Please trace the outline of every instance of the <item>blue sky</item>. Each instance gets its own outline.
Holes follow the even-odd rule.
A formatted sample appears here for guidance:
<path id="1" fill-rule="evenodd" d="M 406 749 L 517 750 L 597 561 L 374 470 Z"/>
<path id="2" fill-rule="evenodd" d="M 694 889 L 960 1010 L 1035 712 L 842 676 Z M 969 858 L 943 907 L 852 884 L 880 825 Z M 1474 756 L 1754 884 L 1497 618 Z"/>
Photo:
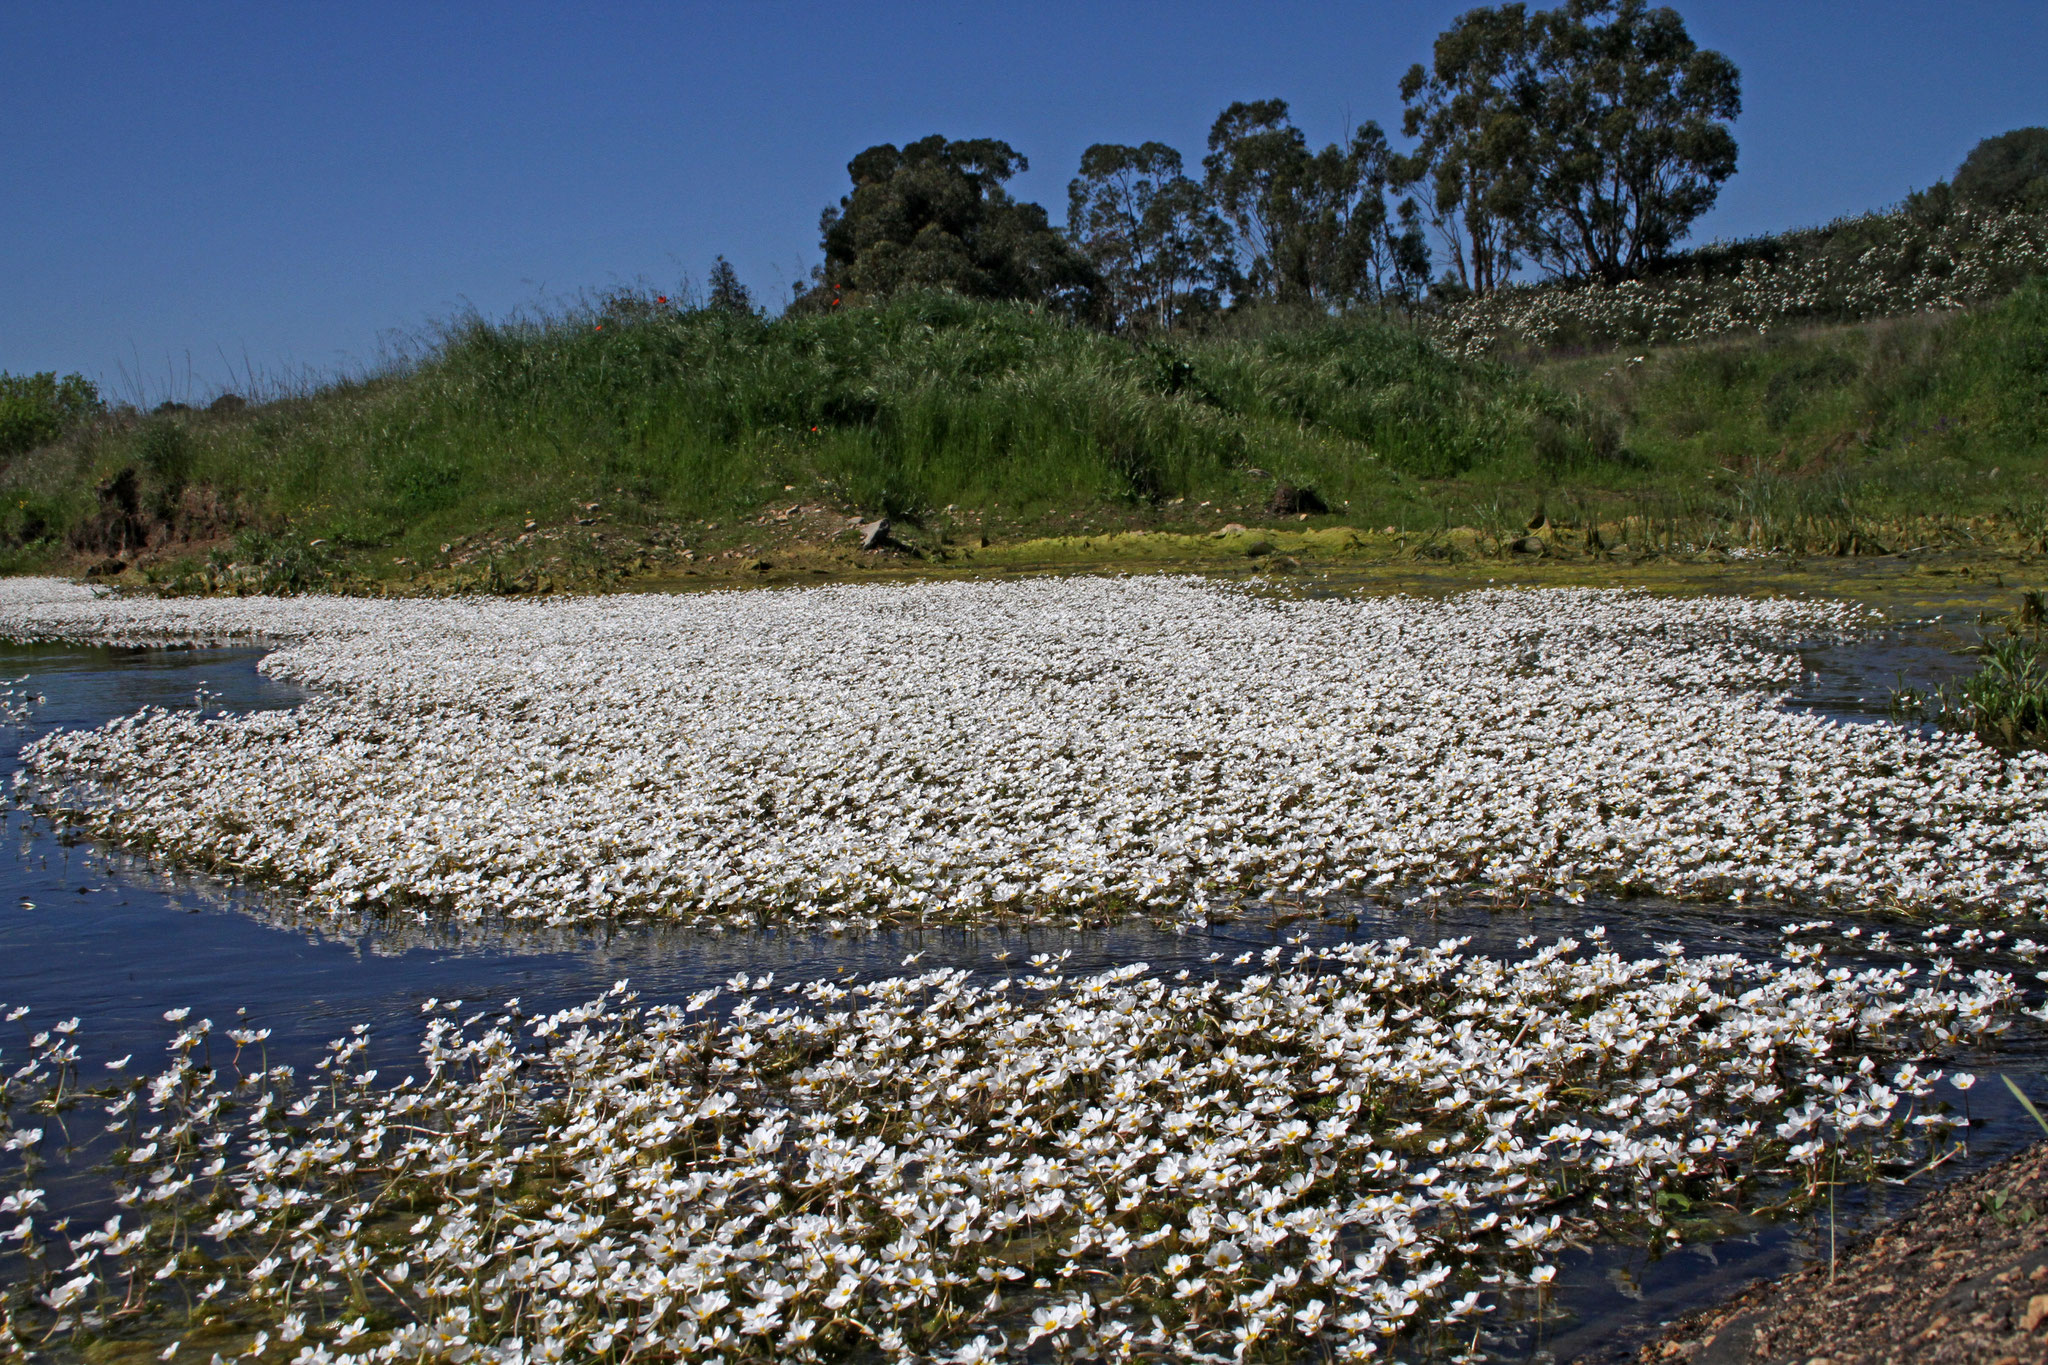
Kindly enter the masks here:
<path id="1" fill-rule="evenodd" d="M 1369 118 L 1398 129 L 1398 77 L 1467 3 L 1267 3 L 750 4 L 111 4 L 83 1 L 0 6 L 0 371 L 81 370 L 119 399 L 201 398 L 262 379 L 372 365 L 384 346 L 466 306 L 490 315 L 619 283 L 697 281 L 722 252 L 761 298 L 779 302 L 817 259 L 816 215 L 845 189 L 845 162 L 864 146 L 934 133 L 1005 138 L 1032 161 L 1013 189 L 1063 217 L 1066 183 L 1090 142 L 1164 139 L 1198 162 L 1209 121 L 1230 100 L 1282 96 L 1317 143 Z M 1696 0 L 1679 4 L 1697 41 L 1730 54 L 1744 73 L 1741 168 L 1696 237 L 1739 236 L 1883 205 L 1948 174 L 1979 137 L 2048 120 L 2048 4 L 1881 0 Z"/>

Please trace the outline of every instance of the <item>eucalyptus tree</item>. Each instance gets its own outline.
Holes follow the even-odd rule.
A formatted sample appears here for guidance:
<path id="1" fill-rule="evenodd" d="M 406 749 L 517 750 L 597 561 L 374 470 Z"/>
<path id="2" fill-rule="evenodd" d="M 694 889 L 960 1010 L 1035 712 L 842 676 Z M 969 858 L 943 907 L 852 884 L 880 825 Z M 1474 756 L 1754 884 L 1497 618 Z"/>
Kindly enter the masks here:
<path id="1" fill-rule="evenodd" d="M 1537 80 L 1530 154 L 1532 177 L 1521 237 L 1531 260 L 1554 273 L 1597 277 L 1610 283 L 1637 275 L 1685 236 L 1693 221 L 1715 204 L 1720 186 L 1737 168 L 1737 146 L 1728 123 L 1741 112 L 1739 72 L 1726 55 L 1696 46 L 1677 11 L 1636 0 L 1567 0 L 1564 6 L 1537 16 L 1534 63 Z"/>
<path id="2" fill-rule="evenodd" d="M 1106 318 L 1127 331 L 1167 331 L 1193 315 L 1214 311 L 1232 280 L 1229 228 L 1216 212 L 1203 185 L 1185 175 L 1181 153 L 1158 141 L 1149 141 L 1139 146 L 1109 143 L 1091 145 L 1082 155 L 1078 176 L 1070 182 L 1067 231 L 1075 246 L 1093 262 L 1102 282 Z"/>
<path id="3" fill-rule="evenodd" d="M 1209 134 L 1204 183 L 1233 237 L 1235 294 L 1336 308 L 1406 296 L 1428 272 L 1427 252 L 1412 206 L 1388 207 L 1402 167 L 1378 125 L 1368 122 L 1343 141 L 1312 152 L 1303 133 L 1292 124 L 1285 100 L 1234 102 L 1218 116 Z"/>
<path id="4" fill-rule="evenodd" d="M 1468 12 L 1435 40 L 1430 65 L 1414 64 L 1401 82 L 1404 134 L 1419 141 L 1404 177 L 1411 184 L 1425 182 L 1428 218 L 1444 246 L 1452 278 L 1463 291 L 1488 294 L 1506 282 L 1519 263 L 1514 251 L 1515 232 L 1528 198 L 1530 127 L 1519 88 L 1526 75 L 1529 21 L 1524 4 L 1511 4 Z"/>
<path id="5" fill-rule="evenodd" d="M 1504 282 L 1518 255 L 1553 275 L 1617 281 L 1638 276 L 1683 238 L 1737 166 L 1737 147 L 1729 123 L 1741 112 L 1739 72 L 1726 55 L 1697 46 L 1677 11 L 1638 0 L 1568 0 L 1554 10 L 1532 12 L 1519 2 L 1464 13 L 1436 42 L 1431 67 L 1416 66 L 1404 77 L 1405 129 L 1422 140 L 1410 176 L 1432 180 L 1432 202 L 1440 228 L 1468 254 L 1463 282 L 1483 292 Z"/>

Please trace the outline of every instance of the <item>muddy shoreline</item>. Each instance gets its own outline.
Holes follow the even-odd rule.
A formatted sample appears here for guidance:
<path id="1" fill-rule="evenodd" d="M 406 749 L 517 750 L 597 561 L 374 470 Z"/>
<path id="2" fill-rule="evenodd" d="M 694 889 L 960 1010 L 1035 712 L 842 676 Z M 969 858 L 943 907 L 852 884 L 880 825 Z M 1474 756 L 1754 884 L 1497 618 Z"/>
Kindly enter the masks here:
<path id="1" fill-rule="evenodd" d="M 2048 1141 L 2044 1139 L 1999 1163 L 1931 1194 L 1906 1215 L 1844 1250 L 1832 1268 L 1823 1260 L 1777 1280 L 1760 1282 L 1711 1307 L 1684 1316 L 1632 1356 L 1641 1365 L 1777 1365 L 1780 1361 L 1801 1365 L 2011 1365 L 2048 1360 Z"/>

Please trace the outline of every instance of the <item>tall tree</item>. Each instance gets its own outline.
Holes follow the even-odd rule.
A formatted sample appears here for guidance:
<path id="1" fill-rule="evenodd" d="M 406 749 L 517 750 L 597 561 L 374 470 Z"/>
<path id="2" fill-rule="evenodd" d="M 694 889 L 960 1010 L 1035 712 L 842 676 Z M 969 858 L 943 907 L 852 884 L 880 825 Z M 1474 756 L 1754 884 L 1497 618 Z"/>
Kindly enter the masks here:
<path id="1" fill-rule="evenodd" d="M 1526 7 L 1518 3 L 1467 12 L 1434 42 L 1431 65 L 1415 64 L 1401 81 L 1405 135 L 1420 140 L 1403 177 L 1407 183 L 1425 182 L 1429 219 L 1446 249 L 1452 278 L 1464 290 L 1485 295 L 1504 284 L 1518 265 L 1512 242 L 1528 196 L 1529 119 L 1521 101 L 1531 43 Z"/>
<path id="2" fill-rule="evenodd" d="M 1205 185 L 1217 208 L 1234 232 L 1234 290 L 1278 297 L 1305 291 L 1304 282 L 1287 274 L 1297 227 L 1300 189 L 1307 176 L 1310 157 L 1304 135 L 1292 125 L 1285 100 L 1234 101 L 1215 119 L 1208 137 L 1208 154 L 1204 159 Z"/>
<path id="3" fill-rule="evenodd" d="M 1080 311 L 1092 306 L 1096 284 L 1092 267 L 1051 225 L 1042 206 L 1012 199 L 1003 183 L 1029 166 L 1025 156 L 995 138 L 951 141 L 934 134 L 902 147 L 884 143 L 864 150 L 847 165 L 854 189 L 820 216 L 824 260 L 820 282 L 828 290 L 884 295 L 908 288 L 946 288 L 977 297 L 1042 301 Z"/>
<path id="4" fill-rule="evenodd" d="M 1427 252 L 1410 210 L 1389 215 L 1388 199 L 1399 165 L 1377 124 L 1366 123 L 1347 141 L 1312 153 L 1303 134 L 1291 124 L 1287 103 L 1277 100 L 1233 103 L 1214 121 L 1204 162 L 1205 184 L 1217 208 L 1235 234 L 1236 293 L 1335 307 L 1386 300 L 1409 291 L 1412 277 L 1427 272 Z"/>
<path id="5" fill-rule="evenodd" d="M 1428 280 L 1430 254 L 1420 226 L 1419 206 L 1409 197 L 1392 202 L 1404 167 L 1377 123 L 1368 121 L 1344 144 L 1330 144 L 1317 154 L 1303 190 L 1301 272 L 1310 282 L 1311 295 L 1332 304 L 1386 303 L 1412 298 Z"/>
<path id="6" fill-rule="evenodd" d="M 1079 175 L 1069 183 L 1068 235 L 1093 263 L 1103 283 L 1105 314 L 1118 327 L 1133 331 L 1167 331 L 1192 314 L 1213 311 L 1230 281 L 1229 229 L 1216 214 L 1202 185 L 1186 176 L 1180 152 L 1154 140 L 1137 147 L 1120 144 L 1094 144 L 1083 153 Z"/>
<path id="7" fill-rule="evenodd" d="M 1686 235 L 1693 221 L 1715 204 L 1720 186 L 1737 168 L 1737 144 L 1727 123 L 1741 112 L 1739 73 L 1726 55 L 1697 47 L 1676 11 L 1635 0 L 1568 0 L 1559 8 L 1536 16 L 1529 192 L 1521 239 L 1531 259 L 1554 274 L 1594 276 L 1611 283 L 1638 275 Z"/>
<path id="8" fill-rule="evenodd" d="M 1401 87 L 1409 108 L 1403 125 L 1422 141 L 1417 154 L 1432 182 L 1438 222 L 1471 257 L 1466 282 L 1479 290 L 1497 287 L 1520 255 L 1552 274 L 1616 281 L 1637 276 L 1683 238 L 1736 167 L 1737 147 L 1728 123 L 1740 113 L 1739 73 L 1728 57 L 1695 45 L 1676 11 L 1639 0 L 1566 0 L 1557 9 L 1531 13 L 1521 3 L 1476 9 L 1461 16 L 1437 41 L 1431 69 L 1412 68 Z"/>

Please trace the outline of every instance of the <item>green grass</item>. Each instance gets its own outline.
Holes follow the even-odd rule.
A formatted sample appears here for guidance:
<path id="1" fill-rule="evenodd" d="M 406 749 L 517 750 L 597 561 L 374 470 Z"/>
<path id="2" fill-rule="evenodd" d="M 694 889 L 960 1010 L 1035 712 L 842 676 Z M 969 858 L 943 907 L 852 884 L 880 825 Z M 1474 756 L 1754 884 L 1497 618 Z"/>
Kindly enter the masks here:
<path id="1" fill-rule="evenodd" d="M 1849 551 L 1917 537 L 2040 539 L 2048 497 L 2048 284 L 2037 282 L 1993 308 L 1799 333 L 1526 365 L 1452 358 L 1409 327 L 1376 320 L 1248 319 L 1228 333 L 1139 346 L 1018 307 L 922 295 L 867 309 L 766 321 L 618 296 L 600 309 L 531 322 L 457 324 L 411 369 L 233 413 L 112 414 L 0 467 L 0 568 L 56 564 L 100 508 L 96 487 L 133 468 L 144 516 L 190 520 L 197 489 L 219 518 L 269 538 L 231 553 L 324 541 L 319 564 L 416 560 L 450 537 L 534 519 L 562 524 L 590 502 L 643 527 L 728 523 L 793 498 L 911 522 L 972 508 L 1011 538 L 1091 527 L 1188 529 L 1254 515 L 1277 482 L 1316 488 L 1333 510 L 1320 524 L 1474 529 L 1499 553 L 1539 516 L 1589 532 L 1584 544 L 1672 550 L 1710 545 Z"/>
<path id="2" fill-rule="evenodd" d="M 1979 740 L 2009 752 L 2048 747 L 2048 602 L 2039 591 L 2028 591 L 2015 612 L 1990 623 L 2000 627 L 1976 652 L 1982 661 L 1974 673 L 1926 692 L 1904 688 L 1893 695 L 1891 709 L 1896 718 L 1929 721 L 1948 729 L 1975 735 Z"/>
<path id="3" fill-rule="evenodd" d="M 1636 463 L 1633 477 L 1601 480 L 1597 495 L 1609 505 L 1662 506 L 1664 516 L 1722 544 L 1818 551 L 1928 544 L 1972 544 L 1991 538 L 2037 549 L 2048 520 L 2048 281 L 2037 281 L 1993 307 L 1971 313 L 1917 316 L 1761 338 L 1728 339 L 1642 353 L 1640 362 L 1622 354 L 1539 365 L 1538 377 L 1575 392 L 1619 426 Z"/>

